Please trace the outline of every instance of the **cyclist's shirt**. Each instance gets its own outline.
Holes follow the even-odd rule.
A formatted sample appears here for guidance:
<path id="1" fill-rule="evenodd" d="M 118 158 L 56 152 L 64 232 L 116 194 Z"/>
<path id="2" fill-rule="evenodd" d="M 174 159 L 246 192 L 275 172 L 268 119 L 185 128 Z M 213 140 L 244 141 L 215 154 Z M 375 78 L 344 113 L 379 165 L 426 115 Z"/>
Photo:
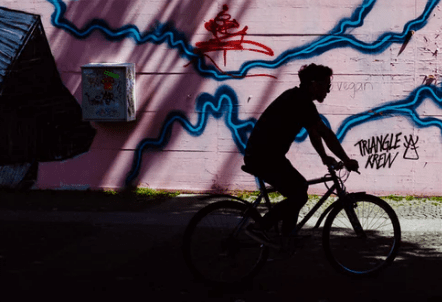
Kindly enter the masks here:
<path id="1" fill-rule="evenodd" d="M 271 103 L 258 120 L 249 138 L 245 152 L 246 157 L 257 158 L 267 158 L 284 157 L 289 150 L 291 145 L 302 128 L 312 125 L 321 119 L 315 105 L 313 103 L 300 88 L 295 87 L 282 93 L 276 100 Z"/>

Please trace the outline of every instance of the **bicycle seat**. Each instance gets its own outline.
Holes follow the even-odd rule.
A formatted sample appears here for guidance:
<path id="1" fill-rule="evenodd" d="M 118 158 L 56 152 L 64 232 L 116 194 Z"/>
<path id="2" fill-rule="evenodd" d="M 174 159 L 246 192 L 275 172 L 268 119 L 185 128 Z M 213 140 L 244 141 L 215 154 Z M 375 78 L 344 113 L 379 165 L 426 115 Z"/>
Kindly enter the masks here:
<path id="1" fill-rule="evenodd" d="M 266 187 L 263 180 L 258 175 L 255 171 L 248 166 L 244 165 L 242 165 L 241 168 L 243 171 L 256 177 L 257 177 L 260 183 L 260 187 L 261 189 L 265 187 L 268 192 L 273 192 L 278 191 L 272 186 L 270 186 Z"/>

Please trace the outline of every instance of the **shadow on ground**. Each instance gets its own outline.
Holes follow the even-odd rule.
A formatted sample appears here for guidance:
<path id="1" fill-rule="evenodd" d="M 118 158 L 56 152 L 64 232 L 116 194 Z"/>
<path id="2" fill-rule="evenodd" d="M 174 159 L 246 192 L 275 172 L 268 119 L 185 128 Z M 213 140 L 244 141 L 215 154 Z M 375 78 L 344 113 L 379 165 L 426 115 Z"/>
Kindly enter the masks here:
<path id="1" fill-rule="evenodd" d="M 133 192 L 126 192 L 115 194 L 108 192 L 101 191 L 57 190 L 26 190 L 0 189 L 0 209 L 21 210 L 38 210 L 79 211 L 131 211 L 135 212 L 143 210 L 149 207 L 158 206 L 174 195 L 172 193 L 160 192 L 152 196 L 137 194 Z"/>
<path id="2" fill-rule="evenodd" d="M 442 269 L 442 240 L 439 232 L 404 232 L 402 248 L 396 261 L 378 277 L 366 279 L 354 279 L 338 273 L 327 263 L 322 248 L 320 231 L 312 233 L 312 237 L 301 244 L 294 258 L 269 261 L 251 284 L 216 288 L 195 281 L 185 264 L 180 250 L 185 226 L 172 225 L 111 224 L 11 221 L 2 221 L 0 227 L 0 278 L 3 300 L 8 301 L 197 301 L 410 301 L 441 301 L 440 276 Z M 166 213 L 174 211 L 170 202 L 164 201 L 162 210 Z M 198 211 L 205 203 L 192 206 L 185 198 L 189 211 Z"/>

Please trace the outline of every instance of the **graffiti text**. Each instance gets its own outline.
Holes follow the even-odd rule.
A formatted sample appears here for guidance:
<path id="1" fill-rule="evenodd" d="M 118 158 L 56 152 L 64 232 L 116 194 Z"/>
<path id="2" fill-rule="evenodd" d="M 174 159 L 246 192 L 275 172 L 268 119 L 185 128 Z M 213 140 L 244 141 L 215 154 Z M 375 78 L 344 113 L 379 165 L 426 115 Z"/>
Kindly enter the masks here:
<path id="1" fill-rule="evenodd" d="M 418 160 L 419 158 L 417 151 L 418 146 L 416 146 L 417 143 L 419 139 L 418 135 L 415 140 L 414 140 L 412 135 L 409 135 L 409 137 L 404 136 L 405 141 L 404 145 L 406 149 L 403 157 L 404 159 L 413 160 Z"/>
<path id="2" fill-rule="evenodd" d="M 214 35 L 215 38 L 202 42 L 196 42 L 197 51 L 203 53 L 215 51 L 224 51 L 224 65 L 226 65 L 226 55 L 228 50 L 245 50 L 259 52 L 273 57 L 273 50 L 262 44 L 254 41 L 244 40 L 244 37 L 247 33 L 248 26 L 245 26 L 243 29 L 236 32 L 231 32 L 231 30 L 240 28 L 240 25 L 236 19 L 231 20 L 231 15 L 227 13 L 229 9 L 228 5 L 223 5 L 222 11 L 213 19 L 205 23 L 205 28 Z M 252 45 L 255 47 L 249 48 L 243 47 L 246 45 Z"/>
<path id="3" fill-rule="evenodd" d="M 372 88 L 373 90 L 373 86 L 372 83 L 368 82 L 362 83 L 364 82 L 336 82 L 338 83 L 333 83 L 330 89 L 332 92 L 332 90 L 345 91 L 353 91 L 353 95 L 349 95 L 353 98 L 355 98 L 357 92 L 360 91 L 365 91 L 367 88 L 367 86 Z"/>
<path id="4" fill-rule="evenodd" d="M 402 140 L 398 137 L 403 133 L 399 133 L 395 135 L 394 134 L 390 134 L 383 136 L 377 136 L 375 139 L 374 135 L 371 139 L 365 140 L 361 140 L 356 143 L 355 146 L 358 145 L 360 150 L 361 156 L 368 154 L 376 153 L 384 151 L 388 152 L 393 149 L 396 149 L 400 147 L 399 142 Z"/>
<path id="5" fill-rule="evenodd" d="M 390 134 L 373 137 L 371 139 L 358 141 L 354 146 L 358 146 L 361 156 L 368 156 L 365 168 L 369 167 L 378 169 L 387 167 L 390 168 L 400 152 L 393 153 L 390 151 L 396 150 L 402 147 L 401 142 L 402 142 L 401 138 L 402 132 L 395 134 Z M 403 146 L 406 147 L 403 158 L 409 160 L 418 160 L 419 156 L 417 152 L 417 143 L 420 137 L 413 138 L 413 134 L 408 136 L 403 136 L 404 140 Z"/>
<path id="6" fill-rule="evenodd" d="M 119 78 L 119 75 L 113 73 L 108 71 L 104 71 L 105 76 L 106 75 L 114 78 L 117 79 Z"/>

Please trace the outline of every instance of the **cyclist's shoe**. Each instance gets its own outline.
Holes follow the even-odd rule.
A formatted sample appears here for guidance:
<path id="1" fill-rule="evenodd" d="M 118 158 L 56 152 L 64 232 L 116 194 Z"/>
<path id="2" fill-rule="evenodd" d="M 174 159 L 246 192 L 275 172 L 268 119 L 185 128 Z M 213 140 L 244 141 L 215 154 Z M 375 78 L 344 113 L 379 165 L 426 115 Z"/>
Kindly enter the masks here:
<path id="1" fill-rule="evenodd" d="M 250 237 L 256 241 L 264 245 L 268 246 L 277 250 L 281 250 L 281 246 L 271 241 L 263 230 L 255 227 L 252 224 L 246 227 L 245 233 Z"/>

